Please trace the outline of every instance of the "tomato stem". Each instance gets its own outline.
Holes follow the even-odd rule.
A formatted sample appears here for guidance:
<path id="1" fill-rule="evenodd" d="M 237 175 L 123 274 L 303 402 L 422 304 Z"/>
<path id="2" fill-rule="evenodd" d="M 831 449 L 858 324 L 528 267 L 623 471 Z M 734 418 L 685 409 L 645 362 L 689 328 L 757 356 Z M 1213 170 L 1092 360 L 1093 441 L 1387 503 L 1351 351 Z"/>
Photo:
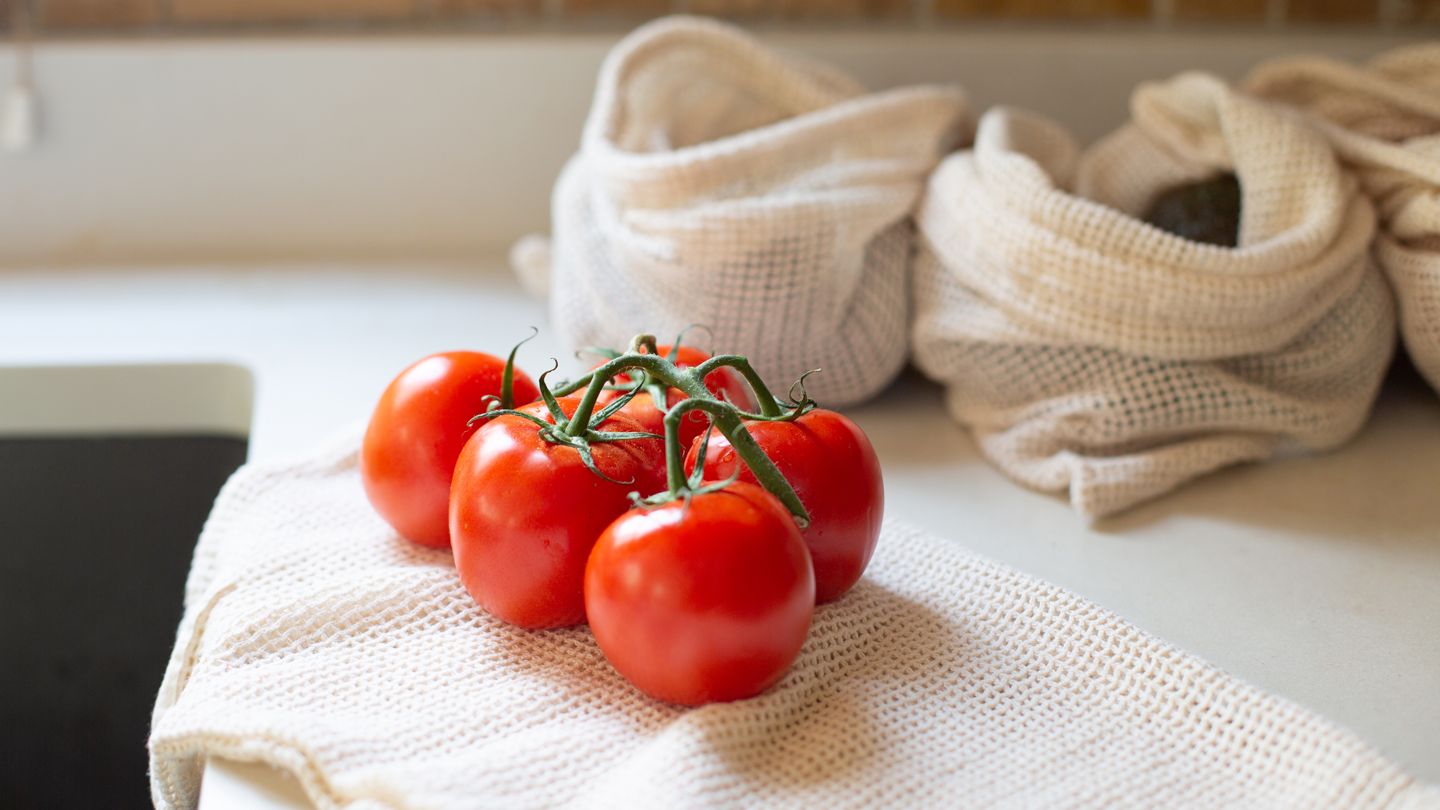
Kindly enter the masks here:
<path id="1" fill-rule="evenodd" d="M 643 349 L 644 351 L 654 355 L 659 355 L 657 341 L 654 335 L 641 333 L 637 335 L 633 338 L 626 353 L 641 353 Z M 666 359 L 674 360 L 673 356 Z"/>
<path id="2" fill-rule="evenodd" d="M 597 400 L 609 380 L 630 369 L 638 369 L 667 387 L 677 389 L 690 396 L 713 400 L 713 396 L 705 386 L 699 382 L 692 369 L 681 369 L 667 359 L 654 354 L 629 353 L 608 361 L 590 373 L 588 385 L 580 403 L 570 421 L 567 431 L 571 436 L 579 436 L 589 428 L 589 421 Z"/>
<path id="3" fill-rule="evenodd" d="M 778 498 L 791 514 L 802 529 L 808 526 L 810 517 L 806 508 L 783 475 L 745 427 L 738 411 L 733 405 L 711 398 L 696 398 L 692 397 L 676 404 L 664 417 L 666 443 L 667 483 L 671 497 L 681 497 L 692 490 L 684 472 L 684 449 L 680 447 L 679 435 L 683 419 L 693 410 L 703 411 L 710 415 L 712 423 L 729 441 L 731 446 L 765 489 Z"/>
<path id="4" fill-rule="evenodd" d="M 706 360 L 695 368 L 695 372 L 702 380 L 708 377 L 710 373 L 722 367 L 732 368 L 743 376 L 755 394 L 760 408 L 760 415 L 767 418 L 778 418 L 785 414 L 779 403 L 763 380 L 744 356 L 736 355 L 717 355 Z"/>
<path id="5" fill-rule="evenodd" d="M 708 413 L 713 427 L 722 433 L 762 486 L 782 502 L 802 528 L 809 524 L 809 514 L 796 493 L 743 424 L 746 418 L 773 420 L 792 418 L 813 404 L 807 398 L 790 410 L 784 409 L 745 357 L 737 355 L 719 355 L 691 368 L 680 368 L 669 358 L 658 355 L 653 336 L 641 334 L 630 343 L 630 352 L 610 359 L 580 379 L 555 391 L 562 395 L 586 387 L 580 402 L 562 428 L 557 416 L 557 430 L 565 442 L 585 440 L 592 428 L 592 422 L 600 422 L 616 410 L 614 403 L 596 414 L 598 399 L 614 377 L 636 369 L 646 377 L 629 392 L 630 397 L 655 384 L 662 391 L 672 388 L 686 394 L 686 398 L 669 409 L 658 398 L 655 405 L 664 412 L 668 499 L 687 496 L 694 491 L 684 475 L 685 448 L 680 447 L 680 430 L 683 419 L 693 410 Z M 716 398 L 703 382 L 710 373 L 722 367 L 734 368 L 750 384 L 759 402 L 761 414 L 747 414 L 731 403 Z M 542 376 L 539 388 L 549 405 L 550 397 Z"/>

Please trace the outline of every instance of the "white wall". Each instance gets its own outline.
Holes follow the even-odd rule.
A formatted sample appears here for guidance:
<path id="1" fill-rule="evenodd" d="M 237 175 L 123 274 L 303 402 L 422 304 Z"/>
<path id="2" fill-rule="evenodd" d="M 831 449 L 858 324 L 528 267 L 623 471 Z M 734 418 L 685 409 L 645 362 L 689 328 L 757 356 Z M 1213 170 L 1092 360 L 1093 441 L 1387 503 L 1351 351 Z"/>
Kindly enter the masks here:
<path id="1" fill-rule="evenodd" d="M 31 153 L 0 156 L 0 264 L 39 264 L 320 257 L 477 256 L 501 250 L 519 235 L 547 227 L 549 186 L 577 139 L 599 63 L 613 35 L 506 34 L 453 37 L 144 40 L 40 43 L 35 66 L 43 135 Z M 1373 34 L 1280 35 L 1218 31 L 1178 33 L 1110 29 L 1071 34 L 994 28 L 944 33 L 776 34 L 772 41 L 835 61 L 876 87 L 919 81 L 958 81 L 980 105 L 1003 101 L 1039 109 L 1069 123 L 1086 140 L 1121 122 L 1130 86 L 1140 80 L 1200 66 L 1234 77 L 1265 56 L 1306 49 L 1355 59 L 1405 41 L 1405 37 Z M 0 80 L 8 83 L 14 60 L 0 52 Z"/>

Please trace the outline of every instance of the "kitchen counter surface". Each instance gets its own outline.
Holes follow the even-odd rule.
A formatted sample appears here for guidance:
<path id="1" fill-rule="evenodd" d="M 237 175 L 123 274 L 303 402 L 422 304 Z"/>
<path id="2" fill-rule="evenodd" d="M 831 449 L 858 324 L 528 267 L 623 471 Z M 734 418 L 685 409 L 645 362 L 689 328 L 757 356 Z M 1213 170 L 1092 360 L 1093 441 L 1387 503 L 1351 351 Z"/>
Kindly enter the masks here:
<path id="1" fill-rule="evenodd" d="M 1424 780 L 1440 783 L 1440 557 L 1440 399 L 1409 370 L 1393 373 L 1373 417 L 1353 444 L 1327 455 L 1229 469 L 1113 519 L 1089 527 L 1058 498 L 1021 489 L 983 462 L 970 439 L 945 416 L 937 387 L 909 375 L 871 403 L 848 411 L 871 435 L 885 470 L 888 514 L 919 525 L 974 551 L 1063 586 L 1116 612 L 1147 631 L 1349 727 Z M 297 454 L 366 415 L 385 384 L 401 367 L 429 352 L 466 347 L 502 353 L 534 324 L 542 335 L 520 351 L 526 369 L 541 370 L 555 352 L 541 302 L 526 297 L 498 261 L 467 266 L 454 263 L 0 271 L 0 365 L 219 360 L 243 364 L 255 373 L 256 396 L 250 458 L 265 461 Z M 203 807 L 296 802 L 294 791 L 254 766 L 213 768 Z"/>

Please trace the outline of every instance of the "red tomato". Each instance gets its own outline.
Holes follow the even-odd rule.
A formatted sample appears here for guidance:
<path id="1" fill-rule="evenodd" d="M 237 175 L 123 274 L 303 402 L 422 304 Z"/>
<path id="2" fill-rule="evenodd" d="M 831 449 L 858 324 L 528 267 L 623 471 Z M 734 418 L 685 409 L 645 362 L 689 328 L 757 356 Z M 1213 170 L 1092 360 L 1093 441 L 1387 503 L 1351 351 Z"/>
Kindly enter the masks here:
<path id="1" fill-rule="evenodd" d="M 594 543 L 606 526 L 630 507 L 629 492 L 651 494 L 664 488 L 664 446 L 658 438 L 595 443 L 590 446 L 596 467 L 615 481 L 606 481 L 585 466 L 577 449 L 545 441 L 536 424 L 516 415 L 500 415 L 483 426 L 466 445 L 456 463 L 450 501 L 450 530 L 457 569 L 468 592 L 485 610 L 514 625 L 535 629 L 584 623 L 583 580 L 586 562 Z M 634 423 L 617 414 L 598 428 L 618 433 L 640 430 Z M 521 409 L 554 423 L 543 402 Z M 567 396 L 559 401 L 566 416 L 573 414 L 580 398 Z"/>
<path id="2" fill-rule="evenodd" d="M 749 432 L 788 481 L 810 514 L 811 522 L 802 533 L 815 567 L 817 602 L 832 601 L 847 592 L 860 578 L 876 548 L 883 515 L 884 495 L 880 464 L 866 435 L 854 422 L 834 411 L 815 409 L 791 422 L 746 422 Z M 724 437 L 716 433 L 708 443 L 704 478 L 720 482 L 740 470 L 739 480 L 755 482 L 755 478 Z M 690 449 L 686 461 L 687 472 L 693 472 L 699 448 L 698 440 Z"/>
<path id="3" fill-rule="evenodd" d="M 707 389 L 718 398 L 729 401 L 743 410 L 752 410 L 755 406 L 751 390 L 739 373 L 727 367 L 718 369 L 708 374 L 704 381 Z M 643 430 L 660 435 L 664 434 L 664 413 L 657 408 L 653 398 L 648 392 L 642 391 L 620 410 L 641 425 Z M 692 412 L 682 422 L 680 439 L 682 448 L 688 447 L 693 440 L 705 431 L 709 421 L 704 413 Z M 678 367 L 689 368 L 699 365 L 712 357 L 707 352 L 681 344 L 674 361 Z M 623 391 L 605 390 L 597 401 L 601 407 L 624 395 Z M 685 394 L 673 388 L 667 391 L 667 409 L 687 398 Z M 668 357 L 672 346 L 662 345 L 657 347 L 659 356 Z"/>
<path id="4" fill-rule="evenodd" d="M 622 515 L 598 538 L 585 574 L 585 604 L 598 645 L 615 668 L 642 691 L 660 700 L 686 705 L 741 699 L 759 694 L 779 680 L 797 656 L 808 633 L 814 606 L 814 580 L 810 560 L 792 518 L 779 501 L 758 486 L 737 482 L 720 491 L 696 495 L 687 503 L 678 500 L 655 508 L 636 508 Z"/>
<path id="5" fill-rule="evenodd" d="M 450 484 L 457 456 L 478 425 L 468 424 L 472 417 L 487 410 L 486 396 L 500 396 L 505 360 L 485 353 L 456 351 L 427 356 L 404 370 L 387 387 L 374 410 L 364 438 L 360 460 L 362 482 L 372 506 L 398 533 L 419 544 L 440 548 L 449 546 L 448 513 Z M 531 378 L 516 368 L 512 384 L 513 400 L 521 405 L 535 400 L 540 394 Z"/>

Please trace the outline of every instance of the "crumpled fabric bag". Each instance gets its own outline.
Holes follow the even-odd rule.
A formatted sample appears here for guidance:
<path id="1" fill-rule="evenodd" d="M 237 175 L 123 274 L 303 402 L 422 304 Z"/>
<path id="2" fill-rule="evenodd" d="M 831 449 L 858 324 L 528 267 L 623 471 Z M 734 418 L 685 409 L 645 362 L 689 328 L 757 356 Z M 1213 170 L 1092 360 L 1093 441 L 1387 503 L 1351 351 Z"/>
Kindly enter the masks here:
<path id="1" fill-rule="evenodd" d="M 889 523 L 865 578 L 843 599 L 818 607 L 809 639 L 792 671 L 775 687 L 754 699 L 687 710 L 643 697 L 609 667 L 586 627 L 537 632 L 507 626 L 480 610 L 463 589 L 448 552 L 405 542 L 372 512 L 358 479 L 358 433 L 296 462 L 246 466 L 227 483 L 197 545 L 176 646 L 158 697 L 149 745 L 153 798 L 158 808 L 194 807 L 205 757 L 267 762 L 292 773 L 319 808 L 570 807 L 574 808 L 823 807 L 1440 807 L 1440 792 L 1415 780 L 1355 736 L 1293 703 L 1271 696 L 1147 635 L 1098 606 L 912 528 Z"/>
<path id="2" fill-rule="evenodd" d="M 1398 299 L 1400 328 L 1407 352 L 1417 368 L 1440 393 L 1440 45 L 1431 43 L 1392 50 L 1359 67 L 1321 57 L 1299 57 L 1275 60 L 1257 67 L 1243 84 L 1250 93 L 1299 108 L 1313 116 L 1312 121 L 1329 138 L 1339 157 L 1356 173 L 1378 210 L 1381 226 L 1374 248 L 1375 256 L 1386 273 Z"/>
<path id="3" fill-rule="evenodd" d="M 553 244 L 548 254 L 533 242 L 516 251 L 517 269 L 531 289 L 549 289 L 553 329 L 570 348 L 598 345 L 622 348 L 639 332 L 652 332 L 664 340 L 697 323 L 709 328 L 715 345 L 748 357 L 765 380 L 782 392 L 808 369 L 824 369 L 809 380 L 809 393 L 828 407 L 855 403 L 876 393 L 898 374 L 907 354 L 907 285 L 914 233 L 908 219 L 930 169 L 964 134 L 965 104 L 960 90 L 937 87 L 910 87 L 872 94 L 831 68 L 775 53 L 732 26 L 682 16 L 643 26 L 616 46 L 602 67 L 580 150 L 561 174 L 553 195 Z"/>
<path id="4" fill-rule="evenodd" d="M 1082 155 L 1067 131 L 1040 116 L 1001 107 L 982 118 L 974 147 L 947 159 L 934 173 L 916 219 L 922 240 L 915 285 L 914 358 L 924 373 L 946 385 L 948 409 L 973 433 L 983 453 L 1009 476 L 1034 489 L 1067 492 L 1074 508 L 1089 519 L 1121 511 L 1217 468 L 1294 449 L 1322 450 L 1341 444 L 1359 429 L 1373 403 L 1394 346 L 1393 302 L 1366 250 L 1375 229 L 1375 212 L 1320 135 L 1280 110 L 1233 92 L 1212 76 L 1186 73 L 1168 82 L 1142 85 L 1132 97 L 1132 122 Z M 1234 170 L 1243 188 L 1238 248 L 1190 242 L 1138 220 L 1158 192 L 1226 170 Z"/>

